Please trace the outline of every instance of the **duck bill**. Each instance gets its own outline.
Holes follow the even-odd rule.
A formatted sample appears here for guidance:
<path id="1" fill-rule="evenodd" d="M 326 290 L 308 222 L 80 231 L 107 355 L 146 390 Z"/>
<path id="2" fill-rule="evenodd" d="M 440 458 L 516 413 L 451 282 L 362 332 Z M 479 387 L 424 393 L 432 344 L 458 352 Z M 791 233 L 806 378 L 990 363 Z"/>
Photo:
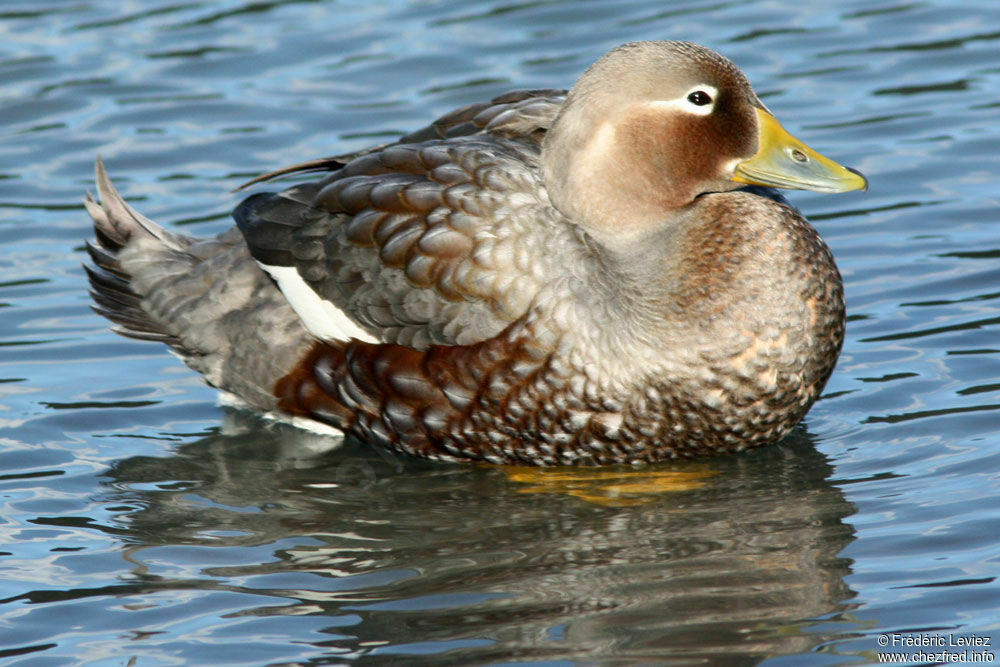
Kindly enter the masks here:
<path id="1" fill-rule="evenodd" d="M 780 124 L 775 117 L 763 108 L 757 107 L 760 131 L 760 148 L 754 156 L 738 164 L 735 168 L 732 180 L 742 183 L 780 188 L 810 190 L 819 192 L 834 193 L 868 189 L 868 181 L 860 172 L 843 166 L 816 152 L 787 132 Z"/>

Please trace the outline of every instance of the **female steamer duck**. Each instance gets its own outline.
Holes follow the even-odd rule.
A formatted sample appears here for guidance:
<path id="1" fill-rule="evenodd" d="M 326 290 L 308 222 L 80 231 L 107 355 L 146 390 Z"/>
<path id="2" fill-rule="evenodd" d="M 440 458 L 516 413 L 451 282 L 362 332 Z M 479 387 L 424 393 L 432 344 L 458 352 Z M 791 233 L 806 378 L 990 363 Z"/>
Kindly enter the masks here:
<path id="1" fill-rule="evenodd" d="M 199 240 L 166 231 L 125 204 L 97 162 L 98 202 L 86 200 L 96 231 L 90 275 L 96 307 L 123 335 L 166 342 L 211 384 L 261 411 L 324 422 L 372 443 L 422 457 L 546 465 L 628 463 L 731 452 L 778 440 L 798 422 L 816 399 L 834 367 L 843 339 L 844 309 L 841 279 L 828 248 L 804 218 L 766 186 L 840 192 L 867 187 L 864 177 L 821 156 L 782 130 L 735 65 L 709 49 L 685 42 L 636 42 L 616 48 L 592 65 L 570 90 L 519 91 L 455 111 L 396 142 L 354 154 L 306 162 L 255 180 L 303 171 L 322 171 L 322 179 L 247 198 L 233 213 L 237 227 L 213 239 Z"/>

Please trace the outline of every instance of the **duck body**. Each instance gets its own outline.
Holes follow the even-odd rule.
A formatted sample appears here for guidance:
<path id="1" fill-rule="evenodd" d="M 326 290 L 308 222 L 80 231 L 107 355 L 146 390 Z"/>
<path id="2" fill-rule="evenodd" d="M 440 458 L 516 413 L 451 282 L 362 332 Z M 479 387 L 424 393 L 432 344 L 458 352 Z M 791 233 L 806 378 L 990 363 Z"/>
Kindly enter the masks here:
<path id="1" fill-rule="evenodd" d="M 778 440 L 803 418 L 833 370 L 844 337 L 844 304 L 840 276 L 829 250 L 812 227 L 774 192 L 752 184 L 836 190 L 860 188 L 865 180 L 809 151 L 805 173 L 795 163 L 773 175 L 768 114 L 734 65 L 707 49 L 682 42 L 650 42 L 621 46 L 590 68 L 571 91 L 519 91 L 453 112 L 396 143 L 275 172 L 323 171 L 321 179 L 249 197 L 233 213 L 238 226 L 209 241 L 172 234 L 127 207 L 98 164 L 99 203 L 87 201 L 97 234 L 90 276 L 98 311 L 117 323 L 119 333 L 167 342 L 205 379 L 257 410 L 322 422 L 378 445 L 421 457 L 544 465 L 630 463 L 732 452 Z"/>

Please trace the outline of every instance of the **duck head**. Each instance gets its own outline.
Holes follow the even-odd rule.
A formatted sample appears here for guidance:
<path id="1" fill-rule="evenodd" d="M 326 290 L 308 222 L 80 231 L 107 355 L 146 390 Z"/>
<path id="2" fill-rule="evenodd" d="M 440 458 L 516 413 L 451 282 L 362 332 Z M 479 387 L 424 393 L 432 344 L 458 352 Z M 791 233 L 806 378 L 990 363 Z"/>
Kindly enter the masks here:
<path id="1" fill-rule="evenodd" d="M 666 225 L 701 194 L 728 191 L 748 184 L 839 193 L 868 187 L 864 176 L 817 153 L 785 131 L 756 95 L 742 72 L 731 61 L 706 48 L 686 42 L 635 42 L 613 49 L 585 71 L 570 92 L 543 145 L 542 163 L 547 190 L 554 206 L 589 231 L 596 239 L 609 245 L 639 238 Z"/>

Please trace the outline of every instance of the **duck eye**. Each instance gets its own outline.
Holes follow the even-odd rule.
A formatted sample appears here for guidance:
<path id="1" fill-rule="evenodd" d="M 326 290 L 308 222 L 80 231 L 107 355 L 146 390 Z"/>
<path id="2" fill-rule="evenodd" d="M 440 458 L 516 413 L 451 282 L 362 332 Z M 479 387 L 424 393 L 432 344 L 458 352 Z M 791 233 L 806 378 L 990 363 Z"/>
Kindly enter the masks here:
<path id="1" fill-rule="evenodd" d="M 711 96 L 707 93 L 701 90 L 697 90 L 690 93 L 687 97 L 688 101 L 697 106 L 704 106 L 710 104 L 712 100 Z"/>

